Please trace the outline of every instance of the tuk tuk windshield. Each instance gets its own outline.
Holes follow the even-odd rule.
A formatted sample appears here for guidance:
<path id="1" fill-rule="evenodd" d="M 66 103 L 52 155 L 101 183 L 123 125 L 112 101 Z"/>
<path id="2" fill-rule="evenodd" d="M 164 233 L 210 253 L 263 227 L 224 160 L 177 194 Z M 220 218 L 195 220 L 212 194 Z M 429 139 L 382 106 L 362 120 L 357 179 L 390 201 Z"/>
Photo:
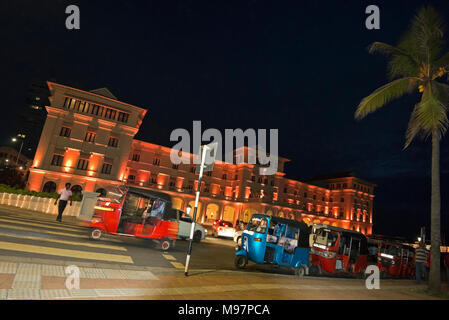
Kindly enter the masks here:
<path id="1" fill-rule="evenodd" d="M 333 247 L 335 244 L 338 238 L 338 233 L 328 230 L 322 229 L 318 229 L 317 231 L 315 243 L 329 247 Z"/>
<path id="2" fill-rule="evenodd" d="M 104 197 L 99 197 L 103 200 L 106 200 L 115 203 L 121 203 L 125 194 L 125 190 L 121 187 L 117 187 L 107 190 L 106 196 Z"/>
<path id="3" fill-rule="evenodd" d="M 251 220 L 248 230 L 251 231 L 264 234 L 265 233 L 267 228 L 268 222 L 267 218 L 261 217 L 253 217 Z"/>
<path id="4" fill-rule="evenodd" d="M 391 255 L 396 256 L 401 256 L 401 251 L 400 247 L 399 247 L 395 245 L 383 245 L 380 251 L 382 253 Z"/>

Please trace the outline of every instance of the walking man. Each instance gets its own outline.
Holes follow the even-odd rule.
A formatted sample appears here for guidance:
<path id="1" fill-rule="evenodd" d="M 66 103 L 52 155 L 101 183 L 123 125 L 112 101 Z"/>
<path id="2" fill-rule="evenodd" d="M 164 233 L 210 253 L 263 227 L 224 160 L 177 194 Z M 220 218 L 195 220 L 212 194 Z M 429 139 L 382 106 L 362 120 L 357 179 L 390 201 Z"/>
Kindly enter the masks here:
<path id="1" fill-rule="evenodd" d="M 415 264 L 416 280 L 417 284 L 420 284 L 421 280 L 421 275 L 423 275 L 423 280 L 426 281 L 427 279 L 427 272 L 426 268 L 427 262 L 427 256 L 428 252 L 427 251 L 424 243 L 420 242 L 418 247 L 415 251 Z"/>
<path id="2" fill-rule="evenodd" d="M 59 193 L 58 197 L 55 201 L 54 205 L 56 205 L 59 198 L 58 215 L 56 219 L 57 221 L 62 222 L 62 215 L 68 201 L 70 201 L 70 207 L 72 204 L 72 193 L 70 189 L 71 184 L 70 183 L 66 183 L 65 185 L 65 189 L 62 189 Z"/>

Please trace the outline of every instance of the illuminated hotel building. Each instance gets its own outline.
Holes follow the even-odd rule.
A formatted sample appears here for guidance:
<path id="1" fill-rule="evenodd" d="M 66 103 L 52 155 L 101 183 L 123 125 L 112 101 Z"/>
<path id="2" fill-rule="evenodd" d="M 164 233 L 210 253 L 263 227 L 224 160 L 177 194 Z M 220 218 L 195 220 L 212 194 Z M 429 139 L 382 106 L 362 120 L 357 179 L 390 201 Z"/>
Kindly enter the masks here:
<path id="1" fill-rule="evenodd" d="M 107 186 L 124 184 L 165 191 L 172 195 L 174 207 L 184 210 L 189 206 L 193 207 L 198 180 L 193 163 L 174 165 L 170 159 L 170 148 L 134 139 L 147 110 L 117 100 L 106 88 L 90 91 L 84 91 L 48 81 L 51 94 L 50 105 L 46 107 L 48 113 L 30 173 L 27 187 L 31 190 L 53 192 L 62 188 L 67 181 L 71 183 L 75 191 L 83 190 L 104 193 Z M 279 157 L 277 174 L 269 176 L 259 176 L 259 166 L 247 163 L 235 164 L 216 161 L 212 172 L 206 173 L 203 178 L 197 220 L 202 223 L 210 223 L 217 218 L 235 223 L 239 220 L 248 221 L 252 213 L 260 212 L 308 222 L 317 222 L 360 231 L 366 234 L 372 234 L 374 184 L 358 178 L 349 173 L 331 176 L 322 176 L 306 183 L 286 178 L 283 165 L 290 160 Z M 248 149 L 234 150 L 234 156 L 243 155 L 247 158 Z"/>

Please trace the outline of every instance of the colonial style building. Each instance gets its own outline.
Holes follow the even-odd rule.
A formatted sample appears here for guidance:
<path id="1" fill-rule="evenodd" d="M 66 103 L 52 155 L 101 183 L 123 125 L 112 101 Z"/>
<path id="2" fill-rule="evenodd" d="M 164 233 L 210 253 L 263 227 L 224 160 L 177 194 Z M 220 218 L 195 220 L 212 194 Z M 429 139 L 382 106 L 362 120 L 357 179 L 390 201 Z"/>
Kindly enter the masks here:
<path id="1" fill-rule="evenodd" d="M 186 164 L 174 165 L 170 159 L 171 148 L 134 139 L 147 110 L 117 100 L 106 88 L 90 91 L 85 91 L 54 83 L 48 82 L 51 95 L 48 113 L 30 173 L 28 188 L 32 190 L 52 192 L 61 188 L 70 181 L 75 192 L 83 190 L 103 193 L 111 185 L 125 184 L 160 190 L 172 195 L 175 207 L 184 210 L 193 206 L 198 180 L 194 165 Z M 239 220 L 248 221 L 252 213 L 261 212 L 303 221 L 307 223 L 317 222 L 360 231 L 366 234 L 372 234 L 374 185 L 349 173 L 319 177 L 307 183 L 285 178 L 284 164 L 290 160 L 280 157 L 278 161 L 278 173 L 270 176 L 259 176 L 259 166 L 247 163 L 235 164 L 215 161 L 214 170 L 205 175 L 202 182 L 198 216 L 198 221 L 206 224 L 216 219 L 223 219 L 234 223 Z M 248 153 L 247 147 L 235 151 L 235 156 Z"/>

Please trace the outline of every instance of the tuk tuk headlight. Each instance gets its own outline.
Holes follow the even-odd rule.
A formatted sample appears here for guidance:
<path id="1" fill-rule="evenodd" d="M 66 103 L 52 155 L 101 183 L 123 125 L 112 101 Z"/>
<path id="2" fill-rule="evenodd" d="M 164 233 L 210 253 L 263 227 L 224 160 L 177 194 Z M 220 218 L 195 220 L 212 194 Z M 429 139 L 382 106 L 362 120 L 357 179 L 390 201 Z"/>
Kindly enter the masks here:
<path id="1" fill-rule="evenodd" d="M 92 223 L 98 223 L 102 222 L 102 219 L 98 217 L 96 217 L 92 219 Z"/>
<path id="2" fill-rule="evenodd" d="M 238 245 L 236 245 L 234 249 L 236 250 L 234 251 L 239 251 L 240 250 L 240 246 Z"/>

